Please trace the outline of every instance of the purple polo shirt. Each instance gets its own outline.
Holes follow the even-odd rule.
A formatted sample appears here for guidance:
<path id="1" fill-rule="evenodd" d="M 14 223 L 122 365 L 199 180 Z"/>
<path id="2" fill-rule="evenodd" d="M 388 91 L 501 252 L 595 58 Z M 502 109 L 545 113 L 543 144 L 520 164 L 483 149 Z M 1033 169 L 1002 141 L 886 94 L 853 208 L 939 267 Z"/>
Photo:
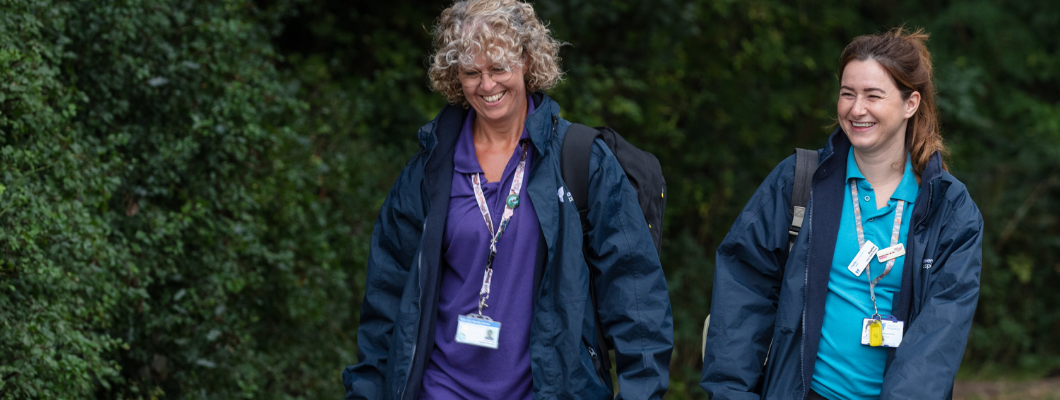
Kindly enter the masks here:
<path id="1" fill-rule="evenodd" d="M 471 175 L 483 172 L 476 157 L 472 129 L 475 112 L 473 108 L 465 121 L 455 149 L 453 182 L 443 241 L 443 256 L 446 261 L 442 277 L 435 336 L 435 346 L 424 374 L 419 399 L 532 399 L 532 383 L 530 357 L 530 334 L 532 317 L 534 272 L 540 227 L 527 190 L 534 152 L 525 127 L 521 139 L 529 148 L 520 202 L 505 232 L 498 243 L 490 296 L 483 314 L 502 324 L 496 350 L 455 342 L 458 316 L 476 313 L 483 276 L 489 252 L 490 234 L 474 196 Z M 499 182 L 483 182 L 482 187 L 495 229 L 499 226 L 504 207 L 521 154 L 522 146 L 517 146 Z M 528 116 L 535 109 L 532 100 L 528 98 Z"/>

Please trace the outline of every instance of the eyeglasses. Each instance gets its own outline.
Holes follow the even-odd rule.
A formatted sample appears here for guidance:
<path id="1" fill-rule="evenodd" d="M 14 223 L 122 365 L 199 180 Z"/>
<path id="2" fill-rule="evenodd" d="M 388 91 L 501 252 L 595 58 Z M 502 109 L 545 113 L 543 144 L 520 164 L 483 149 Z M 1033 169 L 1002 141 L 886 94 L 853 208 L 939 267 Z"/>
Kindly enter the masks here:
<path id="1" fill-rule="evenodd" d="M 481 84 L 483 73 L 477 70 L 465 70 L 458 73 L 461 84 L 467 87 L 475 87 Z M 502 83 L 508 81 L 513 75 L 511 68 L 492 67 L 486 74 L 490 76 L 491 80 L 497 83 Z"/>

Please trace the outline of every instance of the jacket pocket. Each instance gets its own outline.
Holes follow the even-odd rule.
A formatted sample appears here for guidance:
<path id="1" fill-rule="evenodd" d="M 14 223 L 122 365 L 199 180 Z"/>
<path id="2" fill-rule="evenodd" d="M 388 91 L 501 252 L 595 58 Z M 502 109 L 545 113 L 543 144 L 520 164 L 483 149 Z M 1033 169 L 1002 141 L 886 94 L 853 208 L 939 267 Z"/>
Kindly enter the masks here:
<path id="1" fill-rule="evenodd" d="M 801 348 L 799 340 L 801 329 L 795 329 L 777 326 L 774 330 L 773 340 L 769 348 L 769 353 L 765 362 L 763 374 L 757 383 L 755 392 L 761 395 L 763 399 L 791 399 L 792 393 L 802 393 L 801 363 L 802 365 Z"/>

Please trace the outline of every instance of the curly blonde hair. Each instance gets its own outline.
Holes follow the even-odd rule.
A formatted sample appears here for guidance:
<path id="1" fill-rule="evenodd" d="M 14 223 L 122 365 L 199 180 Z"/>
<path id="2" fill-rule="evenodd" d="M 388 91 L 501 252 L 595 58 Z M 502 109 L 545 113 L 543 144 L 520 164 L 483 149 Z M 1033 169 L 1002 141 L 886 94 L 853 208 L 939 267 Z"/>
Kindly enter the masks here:
<path id="1" fill-rule="evenodd" d="M 442 12 L 433 29 L 435 51 L 431 56 L 429 76 L 432 89 L 443 94 L 450 104 L 468 106 L 458 75 L 460 68 L 475 68 L 475 58 L 481 53 L 494 66 L 509 69 L 525 66 L 524 79 L 529 92 L 551 89 L 561 81 L 563 73 L 560 69 L 559 47 L 564 44 L 554 39 L 544 23 L 538 19 L 531 5 L 517 0 L 466 0 L 457 2 Z"/>

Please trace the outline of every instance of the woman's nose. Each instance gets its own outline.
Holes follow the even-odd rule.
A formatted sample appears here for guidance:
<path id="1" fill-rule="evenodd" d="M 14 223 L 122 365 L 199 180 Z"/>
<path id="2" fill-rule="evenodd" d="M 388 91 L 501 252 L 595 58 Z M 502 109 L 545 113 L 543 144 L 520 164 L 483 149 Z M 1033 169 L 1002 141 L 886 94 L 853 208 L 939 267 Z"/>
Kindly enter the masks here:
<path id="1" fill-rule="evenodd" d="M 491 74 L 486 73 L 481 75 L 483 89 L 487 91 L 491 90 L 497 83 L 493 78 Z"/>
<path id="2" fill-rule="evenodd" d="M 853 115 L 864 115 L 866 112 L 865 102 L 866 102 L 865 98 L 861 96 L 857 96 L 852 107 L 851 111 Z"/>

